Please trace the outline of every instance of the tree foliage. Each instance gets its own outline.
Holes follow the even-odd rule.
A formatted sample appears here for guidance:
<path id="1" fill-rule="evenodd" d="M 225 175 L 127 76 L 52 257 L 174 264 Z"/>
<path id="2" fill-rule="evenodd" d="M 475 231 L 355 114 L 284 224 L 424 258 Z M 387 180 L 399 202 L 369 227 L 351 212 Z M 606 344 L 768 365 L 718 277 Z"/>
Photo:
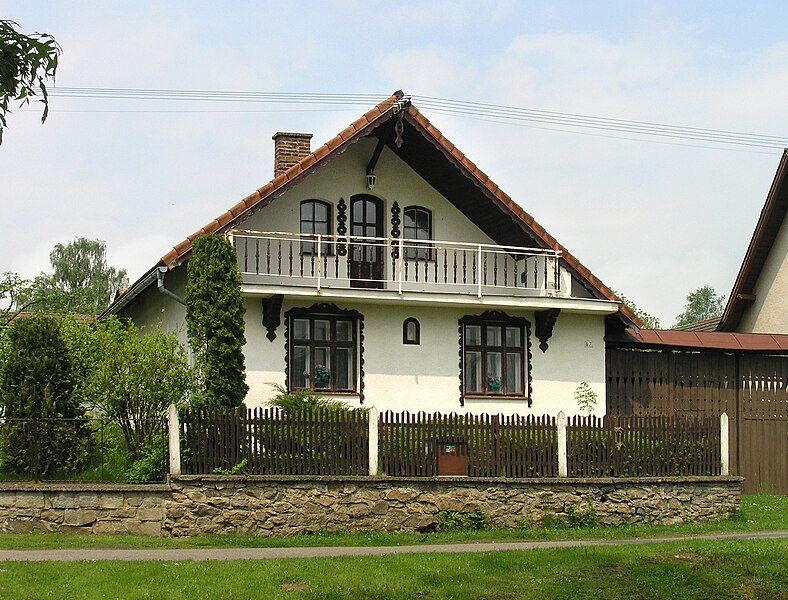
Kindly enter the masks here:
<path id="1" fill-rule="evenodd" d="M 88 455 L 89 435 L 84 413 L 74 392 L 73 376 L 69 354 L 60 332 L 58 320 L 39 315 L 15 321 L 8 330 L 9 353 L 0 375 L 0 409 L 5 420 L 0 438 L 0 449 L 3 465 L 7 470 L 18 473 L 29 473 L 36 479 L 61 470 L 75 470 L 83 464 Z"/>
<path id="2" fill-rule="evenodd" d="M 6 117 L 11 110 L 11 103 L 17 100 L 21 106 L 40 94 L 39 101 L 43 103 L 42 123 L 46 120 L 48 113 L 48 100 L 46 80 L 54 79 L 61 50 L 53 37 L 48 34 L 37 33 L 26 35 L 17 31 L 18 24 L 10 20 L 0 20 L 0 143 L 2 143 L 3 129 L 7 126 Z"/>
<path id="3" fill-rule="evenodd" d="M 199 374 L 201 391 L 194 398 L 193 404 L 213 408 L 232 408 L 241 406 L 248 390 L 246 382 L 243 349 L 245 342 L 244 306 L 240 288 L 241 281 L 235 250 L 227 240 L 215 234 L 205 234 L 193 239 L 193 254 L 188 266 L 185 302 L 187 329 L 190 344 L 194 353 Z"/>
<path id="4" fill-rule="evenodd" d="M 30 302 L 33 310 L 43 312 L 65 312 L 95 315 L 100 313 L 108 306 L 111 296 L 128 285 L 127 271 L 123 269 L 118 270 L 107 264 L 105 242 L 80 237 L 67 244 L 58 243 L 50 253 L 51 273 L 42 273 L 34 280 L 27 293 L 19 296 L 21 301 Z"/>
<path id="5" fill-rule="evenodd" d="M 144 333 L 131 324 L 126 324 L 112 316 L 96 324 L 88 345 L 83 349 L 89 354 L 85 359 L 85 375 L 83 395 L 86 403 L 121 427 L 131 458 L 137 460 L 146 448 L 163 429 L 163 422 L 168 405 L 184 402 L 191 385 L 191 375 L 185 351 L 173 333 L 164 333 L 160 328 Z"/>
<path id="6" fill-rule="evenodd" d="M 36 303 L 36 299 L 31 293 L 32 282 L 21 277 L 17 273 L 5 272 L 0 277 L 0 330 L 6 326 L 20 313 L 30 309 Z"/>
<path id="7" fill-rule="evenodd" d="M 635 315 L 643 322 L 643 328 L 648 329 L 660 329 L 661 325 L 658 318 L 643 310 L 621 293 L 614 291 L 615 295 L 632 310 Z"/>
<path id="8" fill-rule="evenodd" d="M 678 315 L 674 327 L 686 325 L 700 321 L 721 316 L 725 308 L 725 296 L 717 294 L 714 288 L 709 285 L 705 285 L 688 294 L 687 299 L 683 312 Z"/>

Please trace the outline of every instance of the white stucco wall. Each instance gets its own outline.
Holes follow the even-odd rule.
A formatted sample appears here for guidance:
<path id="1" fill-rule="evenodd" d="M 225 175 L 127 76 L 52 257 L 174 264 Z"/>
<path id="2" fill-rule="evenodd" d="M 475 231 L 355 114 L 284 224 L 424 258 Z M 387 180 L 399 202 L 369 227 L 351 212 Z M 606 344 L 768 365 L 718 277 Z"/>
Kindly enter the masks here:
<path id="1" fill-rule="evenodd" d="M 604 348 L 604 317 L 564 313 L 559 316 L 547 352 L 543 354 L 533 333 L 534 317 L 532 312 L 506 311 L 512 316 L 526 317 L 532 324 L 532 372 L 533 406 L 529 409 L 525 401 L 467 399 L 464 408 L 459 401 L 459 344 L 458 321 L 463 315 L 477 315 L 485 311 L 457 307 L 405 306 L 398 304 L 375 304 L 343 303 L 339 307 L 356 309 L 364 315 L 364 406 L 376 406 L 379 410 L 524 414 L 557 414 L 560 410 L 570 415 L 578 412 L 573 393 L 580 381 L 586 381 L 598 395 L 597 414 L 604 413 L 605 383 Z M 285 384 L 285 312 L 294 306 L 309 307 L 312 301 L 285 300 L 282 310 L 282 321 L 273 344 L 267 339 L 261 321 L 260 299 L 247 299 L 247 336 L 247 382 L 250 387 L 247 404 L 253 406 L 264 404 L 273 394 L 270 382 Z M 406 317 L 416 317 L 421 325 L 421 345 L 402 344 L 402 324 Z M 343 397 L 350 405 L 358 405 L 358 397 Z"/>
<path id="2" fill-rule="evenodd" d="M 766 260 L 754 290 L 756 298 L 744 313 L 737 331 L 742 332 L 765 333 L 777 333 L 788 334 L 788 219 L 784 219 L 777 237 Z"/>

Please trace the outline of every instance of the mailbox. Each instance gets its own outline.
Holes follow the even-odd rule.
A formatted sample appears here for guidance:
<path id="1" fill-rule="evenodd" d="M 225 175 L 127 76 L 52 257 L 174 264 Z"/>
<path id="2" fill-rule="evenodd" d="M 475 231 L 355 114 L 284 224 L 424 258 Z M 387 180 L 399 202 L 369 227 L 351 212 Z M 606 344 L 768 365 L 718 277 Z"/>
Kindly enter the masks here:
<path id="1" fill-rule="evenodd" d="M 437 442 L 437 474 L 440 476 L 468 476 L 468 452 L 467 443 L 457 441 Z"/>

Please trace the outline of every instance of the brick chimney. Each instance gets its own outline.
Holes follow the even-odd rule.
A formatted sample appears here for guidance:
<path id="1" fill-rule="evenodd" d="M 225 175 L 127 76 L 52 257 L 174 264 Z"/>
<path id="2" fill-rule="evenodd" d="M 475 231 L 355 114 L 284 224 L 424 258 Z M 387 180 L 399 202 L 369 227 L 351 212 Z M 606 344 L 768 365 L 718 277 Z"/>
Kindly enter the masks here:
<path id="1" fill-rule="evenodd" d="M 274 170 L 274 177 L 278 176 L 306 156 L 311 153 L 311 142 L 312 134 L 308 133 L 300 133 L 278 132 L 271 137 L 275 141 Z"/>

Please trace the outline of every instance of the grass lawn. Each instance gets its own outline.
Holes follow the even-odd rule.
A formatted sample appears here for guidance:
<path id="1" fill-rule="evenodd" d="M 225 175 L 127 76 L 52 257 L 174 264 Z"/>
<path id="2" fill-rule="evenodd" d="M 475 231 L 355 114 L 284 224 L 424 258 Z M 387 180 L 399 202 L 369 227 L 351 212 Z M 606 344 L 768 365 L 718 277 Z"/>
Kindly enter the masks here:
<path id="1" fill-rule="evenodd" d="M 729 520 L 716 522 L 682 524 L 673 526 L 636 526 L 590 527 L 579 529 L 497 529 L 452 531 L 425 534 L 404 532 L 388 533 L 365 531 L 350 533 L 325 533 L 270 538 L 247 535 L 209 535 L 187 538 L 155 538 L 125 535 L 100 535 L 57 533 L 16 534 L 0 533 L 0 549 L 91 547 L 158 548 L 340 546 L 387 546 L 499 540 L 505 541 L 598 538 L 609 539 L 686 535 L 730 531 L 788 530 L 788 496 L 760 494 L 742 497 L 742 511 Z"/>
<path id="2" fill-rule="evenodd" d="M 321 599 L 458 599 L 577 598 L 699 599 L 788 599 L 788 540 L 760 540 L 688 541 L 625 547 L 601 547 L 460 554 L 403 555 L 248 561 L 158 562 L 0 563 L 0 597 L 18 600 L 55 598 L 196 599 L 208 598 Z"/>

